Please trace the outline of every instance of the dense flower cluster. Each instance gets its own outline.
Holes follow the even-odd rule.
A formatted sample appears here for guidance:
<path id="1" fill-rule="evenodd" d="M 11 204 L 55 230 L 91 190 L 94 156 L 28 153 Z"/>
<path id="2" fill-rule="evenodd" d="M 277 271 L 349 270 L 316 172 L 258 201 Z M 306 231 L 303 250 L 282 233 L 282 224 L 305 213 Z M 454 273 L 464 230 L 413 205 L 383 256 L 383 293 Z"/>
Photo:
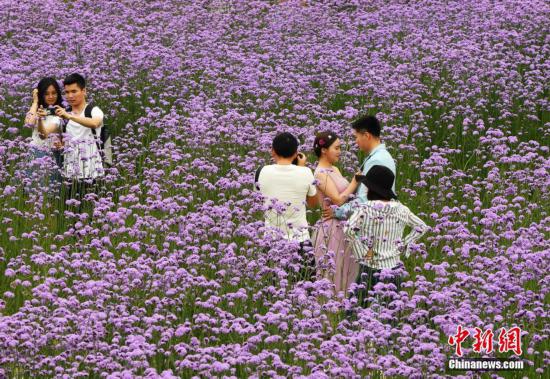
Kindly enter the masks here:
<path id="1" fill-rule="evenodd" d="M 549 187 L 550 181 L 548 2 L 536 0 L 472 1 L 220 1 L 0 1 L 0 375 L 30 377 L 276 377 L 360 377 L 380 375 L 410 377 L 447 377 L 446 362 L 455 351 L 446 342 L 459 323 L 470 330 L 521 326 L 526 376 L 540 375 L 550 362 L 547 346 L 550 243 Z M 400 199 L 433 227 L 405 262 L 404 285 L 398 294 L 382 283 L 376 287 L 377 298 L 369 309 L 356 309 L 356 318 L 347 318 L 345 311 L 356 308 L 355 300 L 337 298 L 328 280 L 296 282 L 297 246 L 262 237 L 262 204 L 252 187 L 254 169 L 268 161 L 271 139 L 280 130 L 297 134 L 312 162 L 314 132 L 330 130 L 343 137 L 342 170 L 350 175 L 359 167 L 349 121 L 367 111 L 382 120 L 384 140 L 397 162 L 397 189 Z M 58 193 L 34 187 L 26 172 L 28 130 L 21 125 L 38 78 L 52 74 L 58 78 L 79 71 L 88 78 L 90 96 L 104 110 L 115 133 L 116 163 L 100 196 L 90 195 L 93 211 L 76 213 L 77 199 L 62 207 Z M 466 355 L 477 356 L 468 343 L 462 347 Z M 312 224 L 320 216 L 317 211 L 309 215 Z"/>

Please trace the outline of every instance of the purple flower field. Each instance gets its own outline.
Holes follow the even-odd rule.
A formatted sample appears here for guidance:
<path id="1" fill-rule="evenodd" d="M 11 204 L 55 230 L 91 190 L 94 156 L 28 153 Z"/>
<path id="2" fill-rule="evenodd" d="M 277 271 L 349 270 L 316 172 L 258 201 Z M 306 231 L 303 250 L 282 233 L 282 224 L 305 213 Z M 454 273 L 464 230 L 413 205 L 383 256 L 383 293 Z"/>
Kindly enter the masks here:
<path id="1" fill-rule="evenodd" d="M 266 1 L 217 0 L 203 1 L 60 1 L 0 0 L 0 378 L 169 378 L 214 377 L 411 378 L 440 377 L 535 378 L 549 375 L 550 229 L 550 38 L 550 5 L 543 0 L 409 1 L 400 0 Z M 269 162 L 270 141 L 278 131 L 289 131 L 298 136 L 312 168 L 315 132 L 330 130 L 343 137 L 342 172 L 350 178 L 362 160 L 352 137 L 351 121 L 363 113 L 376 114 L 383 124 L 383 140 L 397 162 L 396 190 L 400 200 L 432 227 L 404 262 L 404 283 L 399 294 L 379 285 L 375 291 L 388 301 L 360 309 L 354 300 L 336 296 L 329 280 L 292 282 L 298 256 L 295 246 L 263 238 L 262 203 L 253 188 L 254 169 Z M 92 100 L 101 106 L 114 133 L 116 164 L 108 173 L 104 196 L 89 196 L 94 208 L 76 213 L 74 199 L 64 206 L 58 193 L 37 188 L 27 173 L 29 128 L 23 126 L 32 91 L 41 76 L 61 78 L 74 71 L 86 75 Z M 474 328 L 492 329 L 497 339 L 500 328 L 521 327 L 524 371 L 450 371 L 446 364 L 456 351 L 447 341 L 460 324 L 472 333 L 462 346 L 465 357 L 484 357 L 472 349 Z M 311 226 L 321 217 L 319 208 L 308 213 Z M 496 351 L 487 357 L 514 358 L 514 353 Z M 357 319 L 346 319 L 345 310 L 355 309 Z"/>

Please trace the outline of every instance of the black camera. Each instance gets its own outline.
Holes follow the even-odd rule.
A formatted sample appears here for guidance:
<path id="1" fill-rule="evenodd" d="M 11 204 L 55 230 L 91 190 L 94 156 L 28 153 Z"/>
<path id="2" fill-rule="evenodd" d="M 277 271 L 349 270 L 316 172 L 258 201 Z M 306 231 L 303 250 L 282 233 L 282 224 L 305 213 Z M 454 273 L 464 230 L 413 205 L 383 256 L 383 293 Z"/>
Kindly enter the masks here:
<path id="1" fill-rule="evenodd" d="M 52 106 L 50 106 L 46 108 L 46 115 L 49 116 L 54 116 L 55 114 L 56 108 Z"/>

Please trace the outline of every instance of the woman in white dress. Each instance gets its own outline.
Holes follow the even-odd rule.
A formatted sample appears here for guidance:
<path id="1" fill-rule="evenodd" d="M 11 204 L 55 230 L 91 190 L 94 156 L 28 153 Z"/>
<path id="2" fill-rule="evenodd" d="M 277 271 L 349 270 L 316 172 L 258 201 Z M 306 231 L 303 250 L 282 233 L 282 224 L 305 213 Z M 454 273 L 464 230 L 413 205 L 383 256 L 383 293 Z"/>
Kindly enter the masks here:
<path id="1" fill-rule="evenodd" d="M 25 124 L 33 129 L 29 150 L 31 157 L 27 174 L 41 183 L 42 187 L 46 186 L 49 177 L 49 184 L 59 183 L 61 179 L 62 157 L 62 143 L 61 136 L 63 120 L 55 114 L 55 105 L 62 106 L 62 96 L 60 86 L 54 78 L 50 77 L 45 77 L 40 80 L 37 86 L 33 91 L 33 101 L 25 119 Z"/>

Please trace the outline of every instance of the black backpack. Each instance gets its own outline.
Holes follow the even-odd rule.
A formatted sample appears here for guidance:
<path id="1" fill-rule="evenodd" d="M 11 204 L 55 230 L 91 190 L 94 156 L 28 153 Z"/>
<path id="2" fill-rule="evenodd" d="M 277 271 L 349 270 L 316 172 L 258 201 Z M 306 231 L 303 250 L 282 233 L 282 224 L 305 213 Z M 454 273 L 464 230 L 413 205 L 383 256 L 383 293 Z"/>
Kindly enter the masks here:
<path id="1" fill-rule="evenodd" d="M 113 156 L 111 138 L 111 134 L 109 126 L 105 122 L 105 118 L 103 124 L 100 134 L 98 139 L 97 129 L 91 129 L 93 135 L 99 152 L 102 160 L 102 163 L 109 167 L 113 166 Z M 92 103 L 88 103 L 84 111 L 84 116 L 87 118 L 92 118 L 92 110 L 94 106 Z M 63 128 L 65 133 L 67 123 L 65 123 Z M 67 107 L 67 112 L 71 111 L 71 107 Z"/>

